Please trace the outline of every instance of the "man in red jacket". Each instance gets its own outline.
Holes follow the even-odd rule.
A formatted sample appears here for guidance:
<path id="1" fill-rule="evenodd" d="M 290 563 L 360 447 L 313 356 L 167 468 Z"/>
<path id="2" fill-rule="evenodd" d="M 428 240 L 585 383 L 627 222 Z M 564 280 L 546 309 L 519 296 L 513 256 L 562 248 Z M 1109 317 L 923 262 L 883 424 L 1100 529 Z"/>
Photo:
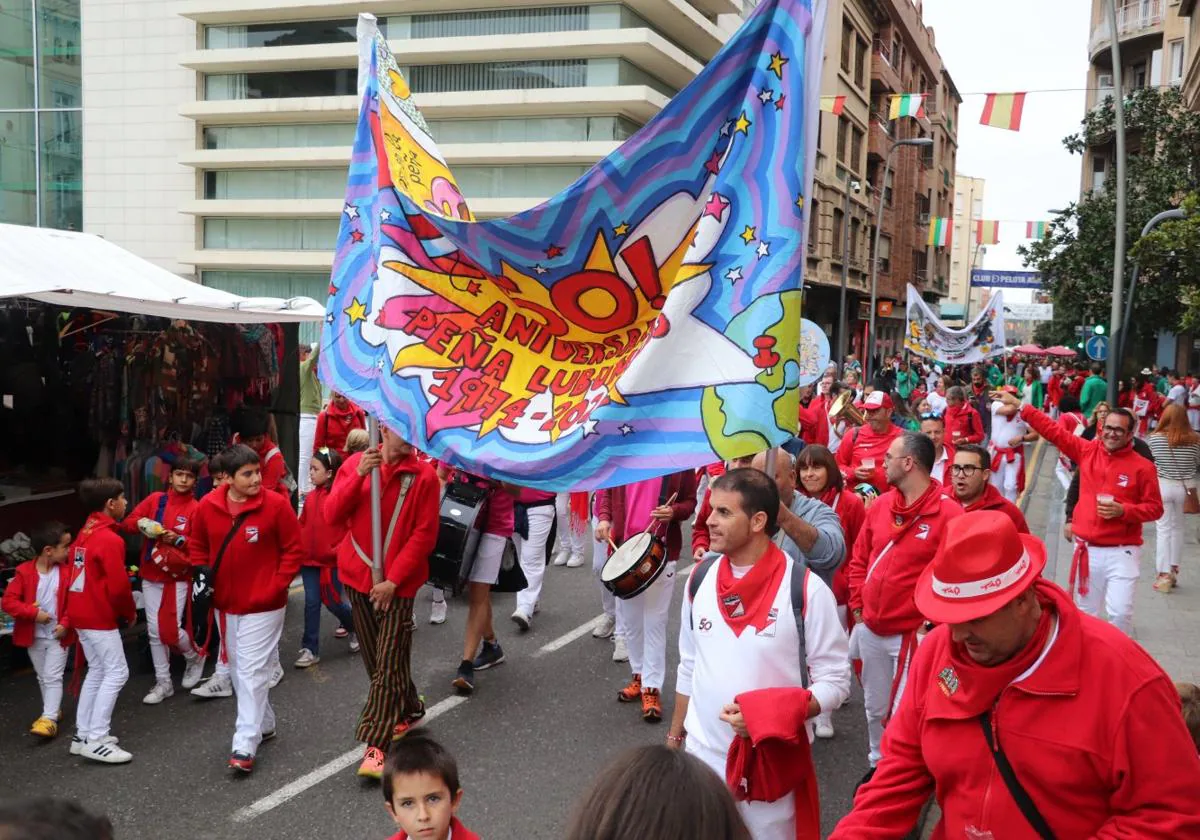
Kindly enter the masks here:
<path id="1" fill-rule="evenodd" d="M 1030 533 L 1025 517 L 1016 505 L 1004 497 L 990 481 L 990 466 L 992 462 L 987 449 L 977 444 L 969 444 L 959 447 L 950 471 L 952 475 L 952 494 L 966 512 L 981 510 L 996 510 L 1008 516 L 1020 533 Z"/>
<path id="2" fill-rule="evenodd" d="M 889 490 L 868 509 L 865 522 L 854 547 L 849 569 L 851 609 L 856 623 L 850 641 L 851 656 L 862 660 L 862 680 L 870 746 L 868 758 L 873 769 L 879 760 L 884 723 L 903 692 L 906 672 L 922 620 L 912 601 L 916 579 L 940 546 L 947 522 L 962 513 L 957 503 L 940 492 L 942 488 L 929 478 L 934 459 L 932 442 L 924 434 L 906 433 L 892 442 L 886 456 Z"/>
<path id="3" fill-rule="evenodd" d="M 984 440 L 985 430 L 980 415 L 975 406 L 966 401 L 966 391 L 960 386 L 954 386 L 947 390 L 947 408 L 944 415 L 946 436 L 954 447 L 971 443 L 980 443 Z"/>
<path id="4" fill-rule="evenodd" d="M 836 454 L 836 459 L 846 483 L 853 487 L 860 483 L 868 483 L 881 493 L 887 488 L 887 481 L 884 468 L 884 458 L 891 444 L 903 431 L 890 420 L 894 405 L 889 395 L 882 391 L 874 391 L 855 406 L 865 413 L 867 424 L 857 428 L 843 438 Z"/>
<path id="5" fill-rule="evenodd" d="M 129 676 L 120 629 L 121 623 L 132 625 L 136 619 L 136 609 L 125 564 L 125 543 L 117 532 L 118 522 L 124 517 L 127 507 L 123 484 L 113 478 L 84 480 L 78 490 L 80 503 L 89 516 L 69 552 L 73 568 L 66 604 L 68 626 L 76 630 L 88 667 L 76 713 L 77 734 L 72 741 L 70 752 L 101 763 L 117 764 L 130 762 L 132 755 L 118 746 L 109 731 L 117 697 Z"/>
<path id="6" fill-rule="evenodd" d="M 357 739 L 367 747 L 357 775 L 374 779 L 382 778 L 386 750 L 394 737 L 402 737 L 425 713 L 411 674 L 411 657 L 414 598 L 429 576 L 429 556 L 436 543 L 439 524 L 440 486 L 434 467 L 418 459 L 412 446 L 397 434 L 383 426 L 382 447 L 353 455 L 343 466 L 325 506 L 326 519 L 344 524 L 350 530 L 338 552 L 338 569 L 351 609 L 356 633 L 370 681 L 368 697 L 358 723 Z M 372 566 L 372 550 L 370 473 L 380 470 L 382 520 L 384 529 L 381 575 Z"/>
<path id="7" fill-rule="evenodd" d="M 231 480 L 202 498 L 192 519 L 188 549 L 193 564 L 209 568 L 213 592 L 213 607 L 231 672 L 237 704 L 237 717 L 228 767 L 243 774 L 253 772 L 258 744 L 275 736 L 276 718 L 269 700 L 270 681 L 283 628 L 289 587 L 299 570 L 304 553 L 299 524 L 289 502 L 282 495 L 264 491 L 259 455 L 245 445 L 236 445 L 220 455 Z"/>
<path id="8" fill-rule="evenodd" d="M 1008 519 L 996 511 L 966 513 L 950 524 L 944 546 L 918 583 L 914 600 L 925 617 L 939 625 L 926 637 L 914 659 L 907 691 L 885 734 L 884 757 L 870 782 L 858 791 L 853 809 L 830 835 L 830 840 L 887 840 L 907 836 L 930 794 L 936 795 L 942 814 L 934 838 L 1179 838 L 1200 836 L 1200 800 L 1195 791 L 1200 762 L 1180 713 L 1180 701 L 1168 676 L 1139 646 L 1109 626 L 1079 611 L 1065 592 L 1041 576 L 1046 560 L 1045 546 L 1033 536 L 1019 534 Z M 1003 761 L 1013 769 L 1008 780 L 1002 772 Z"/>
<path id="9" fill-rule="evenodd" d="M 343 461 L 347 458 L 346 437 L 352 429 L 366 429 L 366 417 L 362 409 L 355 405 L 342 394 L 334 393 L 327 407 L 318 415 L 314 441 L 314 451 L 324 447 L 335 450 Z"/>
<path id="10" fill-rule="evenodd" d="M 1128 409 L 1114 408 L 1105 419 L 1097 439 L 1089 440 L 1074 436 L 1044 413 L 1025 405 L 1019 415 L 1063 454 L 1078 464 L 1080 495 L 1071 520 L 1075 546 L 1068 588 L 1073 591 L 1078 577 L 1077 606 L 1087 614 L 1098 617 L 1102 604 L 1111 622 L 1128 635 L 1132 629 L 1133 600 L 1139 571 L 1143 524 L 1161 518 L 1164 510 L 1155 465 L 1134 451 L 1132 443 L 1136 427 L 1135 417 Z M 1010 406 L 1020 401 L 1011 394 L 997 392 L 992 396 Z"/>

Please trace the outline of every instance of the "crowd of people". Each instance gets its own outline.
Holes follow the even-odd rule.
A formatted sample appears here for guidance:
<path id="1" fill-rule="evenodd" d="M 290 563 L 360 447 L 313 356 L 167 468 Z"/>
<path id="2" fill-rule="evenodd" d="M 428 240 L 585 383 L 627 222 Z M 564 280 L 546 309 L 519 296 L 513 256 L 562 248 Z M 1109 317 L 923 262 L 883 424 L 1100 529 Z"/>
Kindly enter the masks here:
<path id="1" fill-rule="evenodd" d="M 321 610 L 329 610 L 350 650 L 361 654 L 370 685 L 355 733 L 365 750 L 357 774 L 382 781 L 388 809 L 403 837 L 474 837 L 455 817 L 463 792 L 452 756 L 417 728 L 426 710 L 410 669 L 417 593 L 428 581 L 444 487 L 457 481 L 476 486 L 486 496 L 467 592 L 463 657 L 447 681 L 461 695 L 476 692 L 477 675 L 506 661 L 491 608 L 510 540 L 522 578 L 511 620 L 518 632 L 529 632 L 539 608 L 546 566 L 590 566 L 603 611 L 591 635 L 614 640 L 613 659 L 629 662 L 630 681 L 614 689 L 615 701 L 639 706 L 644 722 L 666 725 L 665 747 L 624 757 L 581 801 L 569 837 L 750 837 L 760 840 L 819 836 L 819 788 L 809 746 L 814 738 L 835 738 L 832 714 L 848 697 L 856 674 L 864 694 L 869 771 L 834 838 L 903 837 L 936 790 L 945 836 L 1200 836 L 1200 803 L 1191 793 L 1200 775 L 1200 689 L 1178 687 L 1130 637 L 1143 525 L 1157 523 L 1157 590 L 1168 594 L 1181 578 L 1184 509 L 1192 507 L 1200 464 L 1200 383 L 1169 374 L 1164 395 L 1147 379 L 1116 406 L 1106 404 L 1101 371 L 1016 359 L 1010 376 L 994 364 L 958 370 L 889 359 L 867 384 L 852 355 L 803 391 L 795 439 L 780 449 L 588 494 L 556 494 L 494 481 L 431 460 L 386 427 L 378 447 L 367 444 L 363 413 L 339 395 L 316 411 L 297 518 L 284 459 L 266 430 L 251 424 L 207 466 L 216 488 L 197 500 L 198 461 L 176 461 L 168 488 L 129 511 L 120 482 L 85 480 L 78 493 L 90 516 L 78 535 L 47 522 L 30 534 L 37 557 L 20 569 L 2 604 L 16 619 L 15 643 L 30 648 L 44 707 L 30 731 L 46 739 L 58 734 L 68 647 L 77 641 L 87 667 L 69 751 L 92 761 L 117 765 L 132 760 L 110 731 L 113 708 L 129 673 L 120 629 L 137 620 L 122 533 L 143 538 L 139 571 L 156 682 L 142 702 L 158 705 L 174 694 L 169 657 L 184 657 L 183 687 L 204 698 L 237 698 L 229 768 L 252 773 L 260 744 L 277 734 L 269 691 L 283 674 L 279 653 L 289 589 L 299 574 L 306 594 L 298 669 L 318 663 Z M 1066 492 L 1065 535 L 1075 545 L 1067 591 L 1042 577 L 1047 551 L 1022 514 L 1027 447 L 1041 436 L 1057 449 L 1056 473 Z M 606 567 L 621 548 L 648 533 L 661 552 L 662 572 L 627 599 L 604 584 Z M 635 788 L 634 767 L 663 774 L 689 806 L 656 809 Z M 667 685 L 668 625 L 677 578 L 685 576 L 674 691 Z M 382 492 L 383 558 L 378 567 L 371 556 L 371 482 L 377 473 Z M 447 601 L 439 590 L 429 620 L 445 622 Z M 686 567 L 683 526 L 693 525 Z"/>

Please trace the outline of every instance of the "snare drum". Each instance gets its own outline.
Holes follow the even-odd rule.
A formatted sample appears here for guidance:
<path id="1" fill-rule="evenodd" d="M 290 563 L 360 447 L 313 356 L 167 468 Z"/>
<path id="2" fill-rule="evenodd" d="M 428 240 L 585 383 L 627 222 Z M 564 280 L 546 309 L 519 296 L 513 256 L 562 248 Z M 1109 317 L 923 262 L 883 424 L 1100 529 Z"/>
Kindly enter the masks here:
<path id="1" fill-rule="evenodd" d="M 601 571 L 601 582 L 616 597 L 627 600 L 637 596 L 650 587 L 664 570 L 667 562 L 666 546 L 662 539 L 649 533 L 640 533 L 627 540 L 611 555 Z"/>

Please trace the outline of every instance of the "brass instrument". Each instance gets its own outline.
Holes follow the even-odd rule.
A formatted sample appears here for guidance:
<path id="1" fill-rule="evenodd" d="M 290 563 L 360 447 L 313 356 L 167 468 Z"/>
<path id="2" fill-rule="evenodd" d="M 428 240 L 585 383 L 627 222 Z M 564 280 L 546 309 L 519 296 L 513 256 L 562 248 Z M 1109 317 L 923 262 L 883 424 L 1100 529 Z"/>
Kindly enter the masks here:
<path id="1" fill-rule="evenodd" d="M 863 426 L 866 421 L 864 414 L 853 405 L 853 391 L 844 391 L 836 397 L 830 408 L 828 418 L 831 425 L 835 425 L 839 422 L 843 421 L 852 426 Z"/>

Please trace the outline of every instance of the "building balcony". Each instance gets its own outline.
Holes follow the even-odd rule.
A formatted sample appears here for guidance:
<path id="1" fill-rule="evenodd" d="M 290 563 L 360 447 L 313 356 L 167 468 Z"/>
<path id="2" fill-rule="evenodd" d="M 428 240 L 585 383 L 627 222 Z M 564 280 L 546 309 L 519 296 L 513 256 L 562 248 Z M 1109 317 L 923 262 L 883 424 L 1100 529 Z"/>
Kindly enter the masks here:
<path id="1" fill-rule="evenodd" d="M 1123 45 L 1148 36 L 1161 36 L 1163 32 L 1166 1 L 1162 0 L 1135 0 L 1117 8 L 1117 30 L 1120 41 Z M 1102 52 L 1111 46 L 1112 34 L 1106 11 L 1099 24 L 1093 29 L 1089 44 L 1089 57 L 1094 63 Z"/>
<path id="2" fill-rule="evenodd" d="M 874 95 L 883 92 L 898 93 L 903 92 L 903 84 L 900 72 L 891 62 L 890 47 L 879 39 L 874 39 L 872 51 L 871 76 L 871 90 Z"/>

